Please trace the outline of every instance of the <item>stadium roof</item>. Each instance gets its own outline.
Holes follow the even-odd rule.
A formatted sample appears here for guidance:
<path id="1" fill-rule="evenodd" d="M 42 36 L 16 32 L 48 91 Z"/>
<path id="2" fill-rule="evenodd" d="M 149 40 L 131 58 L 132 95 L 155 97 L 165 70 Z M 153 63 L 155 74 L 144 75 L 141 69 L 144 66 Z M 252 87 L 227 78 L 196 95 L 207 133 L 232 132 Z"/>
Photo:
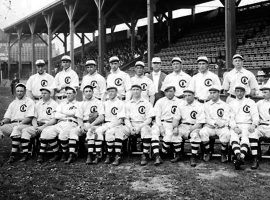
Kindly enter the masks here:
<path id="1" fill-rule="evenodd" d="M 30 30 L 28 25 L 28 21 L 37 20 L 35 31 L 37 33 L 42 33 L 47 32 L 47 27 L 43 15 L 50 12 L 54 12 L 52 27 L 51 27 L 53 31 L 59 24 L 64 23 L 57 31 L 59 33 L 65 33 L 69 32 L 69 21 L 64 7 L 64 3 L 74 2 L 75 1 L 59 0 L 36 12 L 3 29 L 7 33 L 16 33 L 16 27 L 22 26 L 22 32 L 26 34 L 30 34 Z M 139 19 L 147 17 L 147 0 L 104 0 L 103 12 L 106 16 L 107 13 L 106 24 L 106 28 L 119 24 L 126 22 L 131 22 L 131 20 Z M 75 23 L 82 18 L 82 16 L 86 15 L 85 17 L 77 27 L 75 32 L 80 33 L 89 33 L 93 32 L 97 30 L 98 14 L 97 8 L 94 0 L 78 0 L 77 10 L 75 11 L 74 20 Z M 156 0 L 156 14 L 164 13 L 171 10 L 175 10 L 183 8 L 190 8 L 198 4 L 209 2 L 210 0 Z"/>

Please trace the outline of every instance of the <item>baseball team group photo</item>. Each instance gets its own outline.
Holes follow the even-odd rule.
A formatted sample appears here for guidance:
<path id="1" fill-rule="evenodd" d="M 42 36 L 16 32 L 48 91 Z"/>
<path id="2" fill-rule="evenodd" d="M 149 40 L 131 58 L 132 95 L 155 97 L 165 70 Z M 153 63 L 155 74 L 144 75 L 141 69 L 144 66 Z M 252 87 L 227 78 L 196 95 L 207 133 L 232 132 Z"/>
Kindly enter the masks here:
<path id="1" fill-rule="evenodd" d="M 108 0 L 58 0 L 36 6 L 41 10 L 20 18 L 0 29 L 0 67 L 0 198 L 11 199 L 269 199 L 270 151 L 270 1 L 224 0 L 209 1 L 143 0 L 116 1 Z M 8 10 L 23 7 L 17 2 L 3 0 Z M 187 9 L 190 14 L 176 16 Z M 24 0 L 33 6 L 32 1 Z"/>

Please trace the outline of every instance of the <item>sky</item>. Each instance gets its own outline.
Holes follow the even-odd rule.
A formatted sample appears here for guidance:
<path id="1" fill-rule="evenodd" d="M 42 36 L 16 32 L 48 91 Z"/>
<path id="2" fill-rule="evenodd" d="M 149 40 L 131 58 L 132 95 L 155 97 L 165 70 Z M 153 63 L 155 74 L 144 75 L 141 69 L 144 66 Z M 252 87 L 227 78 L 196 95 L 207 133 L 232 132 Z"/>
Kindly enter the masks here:
<path id="1" fill-rule="evenodd" d="M 0 29 L 12 24 L 21 19 L 49 5 L 58 0 L 0 0 Z M 217 7 L 221 7 L 222 5 L 219 0 L 214 0 L 208 3 L 197 5 L 195 8 L 195 12 L 197 13 L 209 10 L 216 9 Z M 191 14 L 191 13 L 190 9 L 181 9 L 173 12 L 173 16 L 174 18 Z M 256 2 L 267 1 L 265 0 L 242 0 L 240 4 L 240 6 L 256 3 Z M 119 31 L 124 29 L 128 29 L 126 25 L 123 24 L 116 27 L 115 31 Z M 62 45 L 59 41 L 55 40 L 52 42 L 56 43 L 56 46 L 59 46 L 61 53 L 63 50 Z M 143 20 L 139 20 L 137 26 L 141 26 L 146 24 L 146 19 L 141 19 Z M 79 45 L 79 41 L 77 37 L 75 37 L 75 46 Z"/>

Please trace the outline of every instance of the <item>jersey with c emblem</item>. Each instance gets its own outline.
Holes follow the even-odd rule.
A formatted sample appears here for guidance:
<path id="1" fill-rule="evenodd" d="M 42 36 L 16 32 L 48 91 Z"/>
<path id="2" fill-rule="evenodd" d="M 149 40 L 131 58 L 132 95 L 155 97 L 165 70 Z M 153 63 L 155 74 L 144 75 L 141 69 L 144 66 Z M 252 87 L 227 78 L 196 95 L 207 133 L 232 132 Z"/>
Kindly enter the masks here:
<path id="1" fill-rule="evenodd" d="M 55 79 L 55 87 L 59 90 L 61 87 L 69 85 L 74 87 L 78 87 L 79 85 L 79 78 L 76 72 L 70 68 L 67 70 L 63 70 L 56 74 Z M 61 91 L 64 92 L 64 90 Z"/>
<path id="2" fill-rule="evenodd" d="M 186 73 L 182 71 L 179 73 L 173 72 L 169 74 L 166 76 L 162 85 L 161 90 L 163 91 L 169 86 L 174 86 L 176 90 L 175 92 L 175 96 L 177 96 L 177 97 L 183 94 L 183 92 L 188 86 L 190 82 L 191 78 L 191 76 Z"/>
<path id="3" fill-rule="evenodd" d="M 185 101 L 178 109 L 177 107 L 176 113 L 174 117 L 179 120 L 181 119 L 181 123 L 197 124 L 198 123 L 205 123 L 205 115 L 203 106 L 199 102 L 195 101 L 191 104 L 189 104 Z"/>
<path id="4" fill-rule="evenodd" d="M 229 124 L 230 118 L 230 108 L 228 104 L 223 101 L 219 99 L 217 102 L 213 102 L 212 100 L 204 104 L 204 110 L 206 119 L 206 123 L 210 125 L 214 126 L 215 122 L 220 121 L 225 125 L 227 126 Z"/>
<path id="5" fill-rule="evenodd" d="M 142 89 L 141 96 L 147 100 L 149 100 L 150 96 L 156 95 L 155 94 L 155 90 L 153 82 L 151 79 L 145 76 L 142 76 L 140 77 L 136 75 L 135 76 L 131 78 L 131 85 L 137 84 L 141 86 Z"/>
<path id="6" fill-rule="evenodd" d="M 47 102 L 43 102 L 43 100 L 40 100 L 40 101 L 36 103 L 35 108 L 35 117 L 39 123 L 40 122 L 47 123 L 49 121 L 53 118 L 54 118 L 55 114 L 56 108 L 58 105 L 53 99 L 51 99 Z"/>
<path id="7" fill-rule="evenodd" d="M 260 119 L 260 123 L 262 123 L 269 124 L 270 126 L 270 102 L 263 99 L 263 100 L 258 101 L 257 104 L 258 111 Z"/>
<path id="8" fill-rule="evenodd" d="M 145 99 L 143 98 L 139 99 L 141 100 L 136 101 L 133 99 L 132 99 L 126 103 L 126 118 L 128 119 L 132 122 L 143 122 L 152 117 L 153 117 L 153 107 L 151 103 Z"/>
<path id="9" fill-rule="evenodd" d="M 26 88 L 31 92 L 34 97 L 40 97 L 41 95 L 40 89 L 43 87 L 47 87 L 53 89 L 55 87 L 54 84 L 54 77 L 49 74 L 45 73 L 41 75 L 37 73 L 29 77 L 29 78 L 26 84 Z"/>
<path id="10" fill-rule="evenodd" d="M 236 124 L 240 123 L 241 124 L 253 124 L 258 124 L 259 118 L 257 107 L 255 102 L 252 100 L 248 98 L 244 98 L 241 100 L 235 99 L 229 103 L 230 107 L 231 107 L 231 111 L 233 115 L 233 123 Z"/>
<path id="11" fill-rule="evenodd" d="M 104 115 L 104 109 L 103 105 L 101 101 L 93 97 L 91 100 L 85 100 L 80 104 L 76 113 L 76 117 L 81 119 L 85 121 L 85 120 L 89 120 L 89 118 L 93 113 L 97 113 L 99 115 Z"/>
<path id="12" fill-rule="evenodd" d="M 166 97 L 162 97 L 164 98 L 159 99 L 156 103 L 154 107 L 154 115 L 162 120 L 168 121 L 172 121 L 174 117 L 175 113 L 176 115 L 176 110 L 182 105 L 183 101 L 175 97 L 172 99 L 171 100 Z"/>
<path id="13" fill-rule="evenodd" d="M 34 115 L 34 106 L 35 104 L 33 100 L 27 97 L 24 97 L 24 98 L 20 100 L 16 98 L 15 100 L 11 102 L 4 116 L 4 118 L 12 119 L 11 120 L 11 121 L 20 120 L 22 120 L 26 118 L 27 117 L 33 117 Z"/>
<path id="14" fill-rule="evenodd" d="M 117 97 L 113 100 L 108 100 L 104 102 L 104 108 L 105 118 L 105 122 L 109 122 L 114 121 L 118 119 L 126 117 L 125 116 L 125 104 L 124 102 L 120 100 Z"/>

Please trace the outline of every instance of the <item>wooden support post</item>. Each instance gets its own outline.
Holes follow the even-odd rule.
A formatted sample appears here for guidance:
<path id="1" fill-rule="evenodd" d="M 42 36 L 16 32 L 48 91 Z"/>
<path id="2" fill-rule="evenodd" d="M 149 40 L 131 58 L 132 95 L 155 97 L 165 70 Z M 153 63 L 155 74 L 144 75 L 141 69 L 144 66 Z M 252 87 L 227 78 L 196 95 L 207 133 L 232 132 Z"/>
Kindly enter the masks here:
<path id="1" fill-rule="evenodd" d="M 74 16 L 77 9 L 78 4 L 78 0 L 72 1 L 72 3 L 71 3 L 66 0 L 64 0 L 63 4 L 65 8 L 65 10 L 69 20 L 69 24 L 70 42 L 70 52 L 71 62 L 71 66 L 74 70 L 74 35 L 75 31 Z"/>
<path id="2" fill-rule="evenodd" d="M 152 69 L 151 62 L 152 56 L 153 58 L 154 44 L 154 34 L 153 17 L 153 10 L 154 4 L 153 0 L 147 0 L 147 34 L 147 39 L 148 52 L 147 50 L 148 56 L 148 66 L 151 70 Z"/>
<path id="3" fill-rule="evenodd" d="M 35 62 L 35 41 L 34 39 L 35 33 L 36 19 L 32 20 L 34 21 L 28 21 L 29 28 L 31 33 L 31 41 L 32 51 L 31 68 L 32 66 L 31 71 L 33 75 L 36 71 Z"/>
<path id="4" fill-rule="evenodd" d="M 169 11 L 168 12 L 168 17 L 167 22 L 168 34 L 167 32 L 168 40 L 168 45 L 172 44 L 171 43 L 171 28 L 172 14 L 172 10 L 171 10 Z"/>
<path id="5" fill-rule="evenodd" d="M 67 54 L 67 33 L 63 33 L 64 37 L 64 42 L 63 43 L 64 49 L 64 53 Z"/>
<path id="6" fill-rule="evenodd" d="M 232 58 L 236 51 L 236 35 L 235 28 L 236 30 L 235 11 L 235 1 L 227 0 L 225 0 L 225 40 L 226 58 L 226 68 L 228 69 L 232 67 Z"/>
<path id="7" fill-rule="evenodd" d="M 18 75 L 19 79 L 21 79 L 22 65 L 22 50 L 21 52 L 22 47 L 22 43 L 21 39 L 22 33 L 22 28 L 20 25 L 19 27 L 15 27 L 16 29 L 18 40 L 18 44 L 19 56 L 18 54 L 19 58 L 19 62 L 18 71 Z"/>
<path id="8" fill-rule="evenodd" d="M 81 47 L 82 45 L 81 52 L 81 58 L 83 61 L 85 54 L 85 36 L 84 38 L 85 34 L 83 33 L 82 32 L 81 43 Z"/>
<path id="9" fill-rule="evenodd" d="M 11 73 L 10 75 L 11 67 L 11 35 L 9 32 L 8 37 L 8 79 L 11 79 Z"/>
<path id="10" fill-rule="evenodd" d="M 43 13 L 44 18 L 47 26 L 48 36 L 47 42 L 48 46 L 48 73 L 51 74 L 52 72 L 51 73 L 52 65 L 52 28 L 51 28 L 53 20 L 54 15 L 54 11 L 53 11 L 49 13 Z"/>

